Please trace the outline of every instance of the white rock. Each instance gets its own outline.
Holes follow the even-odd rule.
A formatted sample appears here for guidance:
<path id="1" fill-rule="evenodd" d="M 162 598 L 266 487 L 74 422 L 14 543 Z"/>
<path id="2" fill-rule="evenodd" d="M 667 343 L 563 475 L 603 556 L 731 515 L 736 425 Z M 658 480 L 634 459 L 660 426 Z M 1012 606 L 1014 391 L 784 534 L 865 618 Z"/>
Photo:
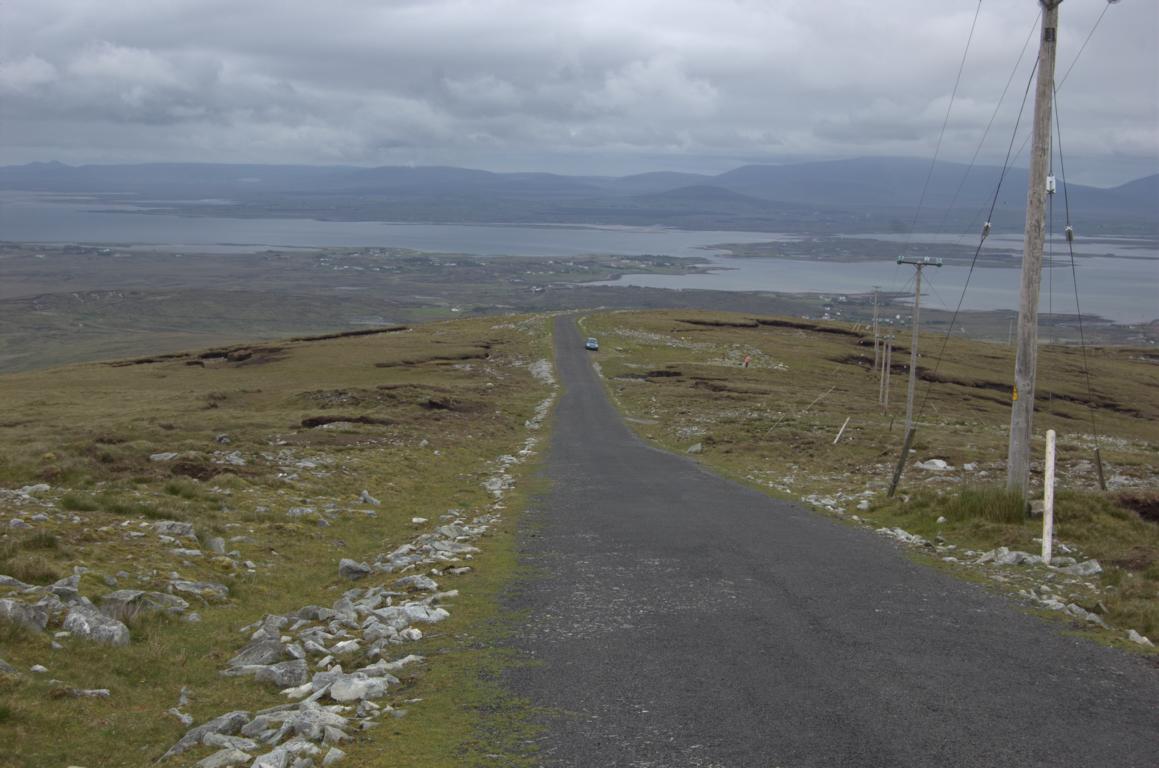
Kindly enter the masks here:
<path id="1" fill-rule="evenodd" d="M 423 517 L 412 517 L 411 523 L 415 525 L 420 525 L 428 523 L 428 519 Z"/>
<path id="2" fill-rule="evenodd" d="M 342 703 L 380 698 L 385 695 L 387 684 L 383 678 L 367 676 L 355 673 L 350 675 L 340 675 L 332 684 L 329 691 L 330 698 Z"/>
<path id="3" fill-rule="evenodd" d="M 335 747 L 331 747 L 323 759 L 322 764 L 323 768 L 333 765 L 345 758 L 346 754 L 344 751 Z"/>
<path id="4" fill-rule="evenodd" d="M 360 499 L 361 503 L 377 506 L 382 503 L 376 498 L 370 495 L 369 491 L 364 489 L 360 495 Z"/>
<path id="5" fill-rule="evenodd" d="M 160 452 L 149 455 L 150 461 L 157 462 L 166 462 L 171 461 L 177 458 L 179 454 L 175 452 Z"/>
<path id="6" fill-rule="evenodd" d="M 286 768 L 290 757 L 290 751 L 280 747 L 273 751 L 264 755 L 257 757 L 251 764 L 251 768 Z"/>
<path id="7" fill-rule="evenodd" d="M 48 669 L 42 665 L 38 664 L 30 666 L 30 671 L 34 673 L 47 673 Z"/>
<path id="8" fill-rule="evenodd" d="M 1133 629 L 1129 629 L 1127 635 L 1129 640 L 1137 644 L 1147 647 L 1153 647 L 1152 641 L 1147 637 L 1142 635 Z"/>
<path id="9" fill-rule="evenodd" d="M 936 524 L 941 525 L 946 523 L 947 522 L 947 518 L 943 516 L 939 516 L 936 521 Z"/>
<path id="10" fill-rule="evenodd" d="M 916 468 L 929 471 L 946 471 L 951 470 L 954 468 L 943 460 L 934 458 L 936 459 L 930 459 L 924 462 L 919 462 L 915 464 Z"/>

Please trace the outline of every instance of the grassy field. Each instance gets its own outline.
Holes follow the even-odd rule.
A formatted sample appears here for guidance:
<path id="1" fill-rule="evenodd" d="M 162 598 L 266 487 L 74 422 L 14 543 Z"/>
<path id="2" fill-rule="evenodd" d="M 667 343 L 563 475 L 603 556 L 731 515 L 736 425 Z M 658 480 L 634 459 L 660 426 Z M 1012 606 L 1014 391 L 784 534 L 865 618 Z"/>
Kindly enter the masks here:
<path id="1" fill-rule="evenodd" d="M 1013 350 L 998 345 L 953 339 L 939 366 L 936 359 L 944 338 L 933 333 L 922 335 L 919 373 L 917 433 L 897 497 L 887 500 L 884 492 L 897 461 L 903 436 L 908 345 L 896 340 L 889 410 L 879 408 L 872 336 L 844 324 L 693 311 L 596 313 L 582 320 L 587 333 L 600 338 L 599 366 L 611 393 L 637 431 L 670 450 L 689 451 L 714 468 L 777 495 L 805 501 L 854 522 L 880 527 L 900 527 L 940 544 L 933 561 L 948 568 L 954 560 L 971 561 L 986 550 L 1001 546 L 1038 553 L 1041 522 L 1024 515 L 1021 499 L 1015 502 L 1016 515 L 1006 514 L 998 487 L 1004 485 Z M 1033 484 L 1040 489 L 1044 430 L 1055 429 L 1059 436 L 1057 539 L 1055 554 L 1098 559 L 1105 571 L 1095 578 L 1069 578 L 1041 567 L 986 570 L 987 577 L 1016 589 L 1031 589 L 1048 580 L 1073 601 L 1101 615 L 1112 626 L 1159 637 L 1159 359 L 1149 350 L 1111 347 L 1088 349 L 1093 397 L 1088 395 L 1079 348 L 1046 346 L 1040 351 Z M 1100 444 L 1111 492 L 1099 493 L 1092 451 Z M 982 502 L 962 503 L 963 488 L 971 491 Z M 945 470 L 919 468 L 932 460 L 946 462 Z"/>
<path id="2" fill-rule="evenodd" d="M 144 766 L 153 762 L 187 730 L 168 711 L 188 689 L 187 712 L 199 723 L 233 709 L 257 710 L 284 702 L 275 689 L 219 673 L 248 638 L 237 631 L 267 614 L 288 612 L 308 604 L 330 605 L 352 585 L 337 574 L 340 557 L 362 560 L 410 541 L 449 510 L 488 510 L 495 500 L 482 485 L 500 456 L 517 451 L 528 435 L 527 421 L 552 388 L 529 365 L 550 356 L 550 328 L 542 317 L 462 320 L 360 336 L 281 342 L 115 364 L 93 364 L 0 377 L 6 405 L 0 426 L 0 489 L 39 488 L 0 491 L 0 573 L 40 586 L 80 572 L 80 593 L 94 600 L 115 589 L 164 590 L 175 578 L 227 586 L 228 598 L 189 599 L 201 621 L 156 616 L 128 620 L 133 642 L 117 648 L 0 623 L 0 657 L 20 674 L 0 677 L 0 766 Z M 519 708 L 489 682 L 500 659 L 492 641 L 504 626 L 497 612 L 498 592 L 514 573 L 514 515 L 506 515 L 483 540 L 467 574 L 442 578 L 443 588 L 460 590 L 448 618 L 399 652 L 423 654 L 429 662 L 410 668 L 387 701 L 407 716 L 386 718 L 343 746 L 352 765 L 510 765 L 520 740 Z M 165 541 L 152 527 L 159 521 L 192 522 L 198 540 Z M 109 689 L 109 698 L 72 698 L 72 689 Z M 190 766 L 209 750 L 201 748 L 166 763 Z M 514 512 L 520 503 L 518 488 L 503 501 Z M 173 551 L 201 546 L 202 555 Z M 212 554 L 214 537 L 226 554 Z M 360 498 L 365 489 L 380 505 Z M 28 672 L 37 663 L 48 672 Z"/>

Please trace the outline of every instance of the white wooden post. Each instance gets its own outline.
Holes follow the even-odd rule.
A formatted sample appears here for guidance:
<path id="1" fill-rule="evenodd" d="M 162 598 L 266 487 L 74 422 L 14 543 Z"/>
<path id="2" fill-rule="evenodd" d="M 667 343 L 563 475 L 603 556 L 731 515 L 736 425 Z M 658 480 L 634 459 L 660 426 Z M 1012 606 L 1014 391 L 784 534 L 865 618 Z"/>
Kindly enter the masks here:
<path id="1" fill-rule="evenodd" d="M 1049 429 L 1046 433 L 1046 451 L 1044 477 L 1044 499 L 1042 545 L 1042 559 L 1046 564 L 1050 564 L 1052 553 L 1053 521 L 1054 487 L 1055 475 L 1056 432 Z"/>

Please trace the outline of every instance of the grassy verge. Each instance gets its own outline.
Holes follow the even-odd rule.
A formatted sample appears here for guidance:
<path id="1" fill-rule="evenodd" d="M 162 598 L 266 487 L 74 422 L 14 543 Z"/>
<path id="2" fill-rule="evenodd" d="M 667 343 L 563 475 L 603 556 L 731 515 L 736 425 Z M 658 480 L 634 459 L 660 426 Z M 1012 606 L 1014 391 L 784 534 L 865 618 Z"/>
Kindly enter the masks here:
<path id="1" fill-rule="evenodd" d="M 4 502 L 0 518 L 0 572 L 37 586 L 80 573 L 80 592 L 95 602 L 114 589 L 168 590 L 175 578 L 227 586 L 228 598 L 195 599 L 183 617 L 142 617 L 129 622 L 133 640 L 126 647 L 111 647 L 0 623 L 0 658 L 21 672 L 0 681 L 0 766 L 140 766 L 151 764 L 186 731 L 167 711 L 188 690 L 187 712 L 199 723 L 233 709 L 256 710 L 285 702 L 274 689 L 219 674 L 247 638 L 237 630 L 267 615 L 335 601 L 351 585 L 336 572 L 339 558 L 362 560 L 411 540 L 446 511 L 486 509 L 493 501 L 482 485 L 499 456 L 516 451 L 528 433 L 525 424 L 550 389 L 530 372 L 530 362 L 550 356 L 549 327 L 541 318 L 507 320 L 475 319 L 426 326 L 415 331 L 265 345 L 209 355 L 185 355 L 129 365 L 98 364 L 2 377 L 7 407 L 0 429 L 0 487 Z M 503 744 L 485 734 L 516 733 L 518 707 L 486 680 L 500 660 L 490 641 L 500 630 L 496 595 L 515 569 L 513 535 L 519 498 L 507 497 L 508 514 L 481 544 L 469 574 L 451 577 L 444 587 L 461 591 L 450 617 L 405 650 L 429 657 L 387 701 L 408 715 L 386 719 L 345 746 L 353 765 L 486 765 Z M 189 522 L 197 537 L 162 537 L 153 526 L 160 521 Z M 109 698 L 73 698 L 74 689 L 109 689 Z M 175 766 L 193 764 L 200 752 L 170 761 Z M 44 674 L 27 672 L 34 663 L 48 668 Z M 19 593 L 0 587 L 0 598 Z"/>
<path id="2" fill-rule="evenodd" d="M 936 371 L 934 358 L 943 338 L 923 334 L 917 401 L 925 404 L 898 497 L 884 498 L 902 440 L 908 350 L 897 341 L 888 410 L 878 407 L 879 375 L 873 371 L 873 338 L 846 325 L 725 313 L 679 312 L 603 312 L 584 318 L 585 332 L 600 338 L 599 366 L 611 394 L 638 433 L 673 451 L 689 451 L 714 469 L 783 497 L 802 500 L 850 520 L 880 527 L 901 527 L 948 548 L 942 555 L 964 562 L 1000 545 L 1037 554 L 1042 523 L 1023 514 L 1023 502 L 990 489 L 1004 482 L 1013 349 L 954 338 Z M 1094 397 L 1087 393 L 1079 349 L 1047 346 L 1040 351 L 1036 433 L 1052 428 L 1059 433 L 1057 555 L 1099 559 L 1105 571 L 1095 577 L 1070 579 L 1040 566 L 985 571 L 996 580 L 1022 590 L 1048 581 L 1116 627 L 1159 636 L 1156 612 L 1159 601 L 1159 535 L 1155 518 L 1155 495 L 1159 485 L 1159 368 L 1151 351 L 1127 348 L 1088 349 Z M 1097 493 L 1091 404 L 1112 494 Z M 1033 495 L 1040 493 L 1042 438 L 1034 443 Z"/>

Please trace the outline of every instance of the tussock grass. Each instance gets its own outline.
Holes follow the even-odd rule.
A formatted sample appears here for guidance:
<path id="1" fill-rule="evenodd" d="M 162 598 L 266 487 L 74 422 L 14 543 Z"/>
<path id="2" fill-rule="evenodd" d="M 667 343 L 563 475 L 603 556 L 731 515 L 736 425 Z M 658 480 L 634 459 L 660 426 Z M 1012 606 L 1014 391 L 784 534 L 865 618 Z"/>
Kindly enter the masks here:
<path id="1" fill-rule="evenodd" d="M 100 506 L 95 500 L 89 496 L 70 492 L 61 497 L 59 504 L 61 508 L 70 511 L 87 512 L 100 510 Z"/>
<path id="2" fill-rule="evenodd" d="M 984 520 L 988 522 L 1018 524 L 1026 518 L 1026 502 L 1022 495 L 997 486 L 969 486 L 961 489 L 958 493 L 949 495 L 940 499 L 939 508 L 947 519 L 955 521 Z"/>

